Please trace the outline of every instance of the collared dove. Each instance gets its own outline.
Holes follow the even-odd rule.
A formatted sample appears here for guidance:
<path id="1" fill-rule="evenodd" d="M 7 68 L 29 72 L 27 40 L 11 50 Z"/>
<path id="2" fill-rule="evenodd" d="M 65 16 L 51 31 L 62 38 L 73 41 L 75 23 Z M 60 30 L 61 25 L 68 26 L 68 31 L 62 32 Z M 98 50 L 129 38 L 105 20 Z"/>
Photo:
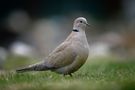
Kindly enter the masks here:
<path id="1" fill-rule="evenodd" d="M 19 72 L 34 71 L 43 71 L 50 70 L 64 75 L 68 75 L 72 76 L 72 73 L 76 71 L 84 64 L 87 59 L 89 52 L 89 47 L 86 36 L 85 31 L 86 27 L 88 24 L 86 19 L 82 17 L 78 17 L 80 18 L 75 19 L 73 26 L 73 29 L 71 33 L 63 43 L 61 44 L 47 56 L 44 60 L 39 63 L 32 65 L 29 66 L 15 71 Z"/>

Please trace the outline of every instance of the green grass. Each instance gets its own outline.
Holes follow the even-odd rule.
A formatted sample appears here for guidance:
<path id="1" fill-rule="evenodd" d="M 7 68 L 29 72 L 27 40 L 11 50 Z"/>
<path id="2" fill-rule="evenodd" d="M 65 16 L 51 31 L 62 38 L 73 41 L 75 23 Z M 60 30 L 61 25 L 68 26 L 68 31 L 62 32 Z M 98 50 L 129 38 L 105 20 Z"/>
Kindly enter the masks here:
<path id="1" fill-rule="evenodd" d="M 135 63 L 133 60 L 121 61 L 115 59 L 107 60 L 105 60 L 110 58 L 102 59 L 104 58 L 96 60 L 88 61 L 87 61 L 83 67 L 73 74 L 73 77 L 60 75 L 53 72 L 48 71 L 46 72 L 33 72 L 21 73 L 17 73 L 13 71 L 1 71 L 0 74 L 0 90 L 135 90 Z"/>

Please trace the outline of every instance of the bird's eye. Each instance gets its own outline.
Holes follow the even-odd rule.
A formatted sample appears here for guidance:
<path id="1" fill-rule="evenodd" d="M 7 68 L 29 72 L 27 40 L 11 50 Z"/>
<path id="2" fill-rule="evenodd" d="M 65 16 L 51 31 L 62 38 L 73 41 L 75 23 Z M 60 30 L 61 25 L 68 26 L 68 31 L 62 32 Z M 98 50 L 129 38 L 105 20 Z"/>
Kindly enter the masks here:
<path id="1" fill-rule="evenodd" d="M 82 21 L 79 22 L 82 23 Z"/>

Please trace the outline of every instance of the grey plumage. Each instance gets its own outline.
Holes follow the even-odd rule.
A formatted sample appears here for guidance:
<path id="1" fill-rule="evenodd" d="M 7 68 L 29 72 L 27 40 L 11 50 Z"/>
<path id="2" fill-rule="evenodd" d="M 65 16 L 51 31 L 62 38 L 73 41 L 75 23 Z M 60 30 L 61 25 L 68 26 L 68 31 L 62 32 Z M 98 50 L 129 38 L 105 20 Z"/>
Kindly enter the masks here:
<path id="1" fill-rule="evenodd" d="M 22 69 L 16 70 L 17 72 L 34 71 L 44 71 L 49 70 L 66 75 L 68 75 L 66 74 L 72 75 L 70 74 L 76 71 L 84 64 L 87 59 L 89 51 L 89 46 L 86 38 L 85 31 L 87 24 L 87 20 L 85 18 L 81 17 L 78 18 L 74 21 L 73 30 L 71 33 L 63 43 L 61 44 L 51 53 L 41 62 L 37 64 L 31 65 Z"/>

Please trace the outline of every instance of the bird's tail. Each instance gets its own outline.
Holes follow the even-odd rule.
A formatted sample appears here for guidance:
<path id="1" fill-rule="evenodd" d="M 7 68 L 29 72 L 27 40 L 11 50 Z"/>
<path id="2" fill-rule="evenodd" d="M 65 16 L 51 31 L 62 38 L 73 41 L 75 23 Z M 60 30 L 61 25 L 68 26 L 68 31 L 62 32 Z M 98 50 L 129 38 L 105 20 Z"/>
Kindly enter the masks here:
<path id="1" fill-rule="evenodd" d="M 30 71 L 44 71 L 49 69 L 43 64 L 45 63 L 39 63 L 37 64 L 31 65 L 27 67 L 20 69 L 16 70 L 16 72 L 20 73 Z"/>

